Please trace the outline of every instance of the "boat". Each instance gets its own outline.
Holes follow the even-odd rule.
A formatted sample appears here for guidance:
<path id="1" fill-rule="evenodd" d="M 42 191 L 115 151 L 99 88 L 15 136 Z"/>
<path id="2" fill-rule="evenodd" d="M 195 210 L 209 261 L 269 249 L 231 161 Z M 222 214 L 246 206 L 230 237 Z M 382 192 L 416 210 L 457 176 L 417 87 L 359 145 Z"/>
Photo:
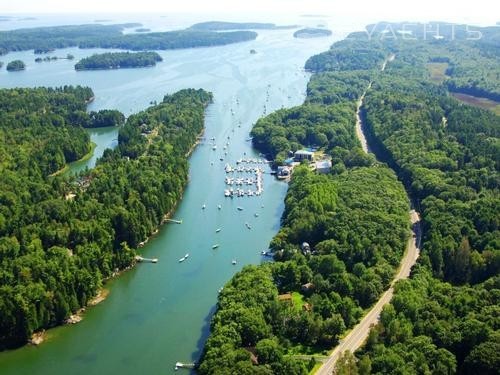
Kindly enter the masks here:
<path id="1" fill-rule="evenodd" d="M 260 215 L 257 213 L 255 213 L 254 216 L 257 217 Z"/>
<path id="2" fill-rule="evenodd" d="M 239 206 L 238 205 L 237 210 L 242 211 L 243 209 L 244 208 Z"/>
<path id="3" fill-rule="evenodd" d="M 186 259 L 189 257 L 189 253 L 186 253 L 184 257 Z"/>
<path id="4" fill-rule="evenodd" d="M 237 263 L 236 259 L 233 259 L 232 261 L 232 265 L 236 265 Z"/>
<path id="5" fill-rule="evenodd" d="M 215 249 L 219 247 L 221 245 L 218 244 L 216 244 L 212 246 L 212 249 Z"/>
<path id="6" fill-rule="evenodd" d="M 183 263 L 181 262 L 185 261 L 186 257 L 185 256 L 179 259 L 179 263 Z"/>
<path id="7" fill-rule="evenodd" d="M 245 224 L 248 229 L 251 229 L 251 227 L 249 223 L 247 221 Z"/>
<path id="8" fill-rule="evenodd" d="M 219 210 L 223 207 L 219 204 L 218 207 Z"/>
<path id="9" fill-rule="evenodd" d="M 217 148 L 217 146 L 215 145 L 213 145 L 212 150 L 216 150 Z"/>
<path id="10" fill-rule="evenodd" d="M 220 232 L 222 228 L 217 228 L 215 232 L 218 233 Z"/>
<path id="11" fill-rule="evenodd" d="M 202 209 L 205 209 L 206 207 L 206 205 L 204 203 L 202 206 Z"/>

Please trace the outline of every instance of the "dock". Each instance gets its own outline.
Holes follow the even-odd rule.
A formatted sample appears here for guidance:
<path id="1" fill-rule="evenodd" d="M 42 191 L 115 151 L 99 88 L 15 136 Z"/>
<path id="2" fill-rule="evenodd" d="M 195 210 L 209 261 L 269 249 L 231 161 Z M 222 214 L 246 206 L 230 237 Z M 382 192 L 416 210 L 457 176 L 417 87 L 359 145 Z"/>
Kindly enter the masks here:
<path id="1" fill-rule="evenodd" d="M 143 262 L 156 263 L 158 262 L 158 259 L 156 258 L 145 258 L 137 255 L 136 257 L 135 255 L 135 260 L 139 262 Z"/>
<path id="2" fill-rule="evenodd" d="M 177 371 L 179 368 L 194 369 L 196 367 L 194 363 L 188 363 L 176 362 L 174 369 Z"/>
<path id="3" fill-rule="evenodd" d="M 182 220 L 166 219 L 164 220 L 167 222 L 178 224 L 182 224 L 183 221 Z"/>

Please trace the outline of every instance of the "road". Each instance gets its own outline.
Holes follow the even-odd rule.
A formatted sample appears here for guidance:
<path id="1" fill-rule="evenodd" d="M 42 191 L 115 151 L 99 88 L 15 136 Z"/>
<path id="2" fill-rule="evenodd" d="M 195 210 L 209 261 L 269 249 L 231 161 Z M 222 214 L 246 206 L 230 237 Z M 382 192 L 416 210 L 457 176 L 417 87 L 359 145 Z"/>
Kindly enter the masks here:
<path id="1" fill-rule="evenodd" d="M 394 291 L 394 284 L 399 280 L 404 279 L 409 277 L 411 269 L 415 263 L 419 255 L 421 240 L 421 230 L 419 214 L 412 208 L 410 212 L 410 218 L 412 225 L 412 235 L 408 242 L 406 250 L 397 273 L 390 285 L 389 289 L 385 291 L 375 305 L 340 343 L 333 351 L 328 358 L 318 370 L 315 374 L 320 375 L 332 374 L 337 360 L 346 351 L 354 352 L 362 346 L 368 336 L 371 327 L 378 322 L 383 306 L 391 301 Z M 373 86 L 371 81 L 367 88 L 357 103 L 356 118 L 356 133 L 365 153 L 371 152 L 371 151 L 363 132 L 360 111 L 366 92 Z M 395 56 L 391 54 L 382 64 L 381 71 L 384 71 L 387 63 L 394 60 Z"/>
<path id="2" fill-rule="evenodd" d="M 354 352 L 362 345 L 368 336 L 370 328 L 378 322 L 380 314 L 384 305 L 390 302 L 392 298 L 394 289 L 393 288 L 394 284 L 399 280 L 408 278 L 412 267 L 415 263 L 419 255 L 421 239 L 420 219 L 418 214 L 413 208 L 410 212 L 410 216 L 412 224 L 412 236 L 408 242 L 407 248 L 399 269 L 388 290 L 384 292 L 378 301 L 373 307 L 332 352 L 329 357 L 315 375 L 321 375 L 332 374 L 337 360 L 347 350 Z"/>

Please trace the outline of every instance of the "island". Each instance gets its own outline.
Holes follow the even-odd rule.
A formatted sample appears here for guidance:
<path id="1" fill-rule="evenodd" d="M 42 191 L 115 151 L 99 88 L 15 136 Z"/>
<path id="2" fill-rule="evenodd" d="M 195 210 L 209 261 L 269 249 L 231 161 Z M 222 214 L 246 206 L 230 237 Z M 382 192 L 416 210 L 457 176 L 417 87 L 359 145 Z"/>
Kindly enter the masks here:
<path id="1" fill-rule="evenodd" d="M 7 71 L 18 71 L 25 70 L 26 66 L 24 62 L 21 60 L 14 60 L 10 62 L 9 62 L 6 67 Z"/>
<path id="2" fill-rule="evenodd" d="M 242 23 L 235 22 L 213 21 L 198 23 L 193 25 L 188 29 L 195 30 L 214 31 L 237 30 L 269 30 L 284 29 L 297 28 L 297 25 L 292 25 L 278 26 L 273 23 L 244 22 Z"/>
<path id="3" fill-rule="evenodd" d="M 82 59 L 75 65 L 75 71 L 86 70 L 115 69 L 126 68 L 149 67 L 155 66 L 157 62 L 161 62 L 163 60 L 159 54 L 155 52 L 138 52 L 134 53 L 128 52 L 115 52 L 109 53 L 96 54 Z"/>
<path id="4" fill-rule="evenodd" d="M 332 31 L 327 29 L 321 28 L 304 28 L 299 30 L 298 30 L 292 35 L 296 38 L 309 38 L 332 36 Z"/>
<path id="5" fill-rule="evenodd" d="M 34 49 L 45 50 L 68 47 L 121 49 L 137 51 L 160 50 L 201 47 L 206 47 L 247 41 L 256 39 L 257 33 L 250 31 L 236 31 L 220 32 L 189 29 L 165 32 L 134 33 L 124 34 L 124 29 L 141 27 L 143 25 L 136 23 L 125 23 L 109 25 L 92 24 L 65 26 L 43 27 L 29 28 L 4 31 L 0 31 L 0 53 L 6 53 L 10 51 L 21 51 Z"/>

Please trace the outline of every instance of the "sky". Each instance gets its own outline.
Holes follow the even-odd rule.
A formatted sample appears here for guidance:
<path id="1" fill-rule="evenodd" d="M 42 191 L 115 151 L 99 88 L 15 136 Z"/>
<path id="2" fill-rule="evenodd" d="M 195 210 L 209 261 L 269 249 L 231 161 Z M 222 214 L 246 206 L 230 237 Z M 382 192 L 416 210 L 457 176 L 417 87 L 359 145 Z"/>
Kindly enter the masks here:
<path id="1" fill-rule="evenodd" d="M 357 16 L 361 18 L 392 21 L 430 21 L 439 20 L 470 23 L 491 24 L 500 21 L 500 1 L 488 0 L 451 1 L 447 0 L 273 0 L 82 0 L 23 0 L 19 1 L 7 0 L 0 0 L 0 15 L 10 13 L 134 13 L 155 13 L 159 12 L 168 13 L 186 12 L 193 13 L 224 13 L 229 14 L 253 12 L 257 13 L 274 14 L 284 13 L 291 14 L 317 14 L 333 16 Z"/>

